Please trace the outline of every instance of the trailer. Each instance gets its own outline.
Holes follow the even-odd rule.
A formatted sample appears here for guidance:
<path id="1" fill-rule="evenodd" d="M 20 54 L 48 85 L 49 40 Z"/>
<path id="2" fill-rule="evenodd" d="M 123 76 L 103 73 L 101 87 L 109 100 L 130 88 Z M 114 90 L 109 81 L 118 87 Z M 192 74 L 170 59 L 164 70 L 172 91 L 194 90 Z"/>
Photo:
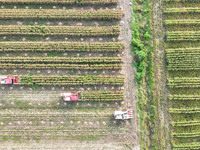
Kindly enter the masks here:
<path id="1" fill-rule="evenodd" d="M 0 84 L 5 84 L 9 85 L 14 84 L 19 84 L 19 76 L 15 75 L 16 76 L 6 75 L 0 75 Z"/>

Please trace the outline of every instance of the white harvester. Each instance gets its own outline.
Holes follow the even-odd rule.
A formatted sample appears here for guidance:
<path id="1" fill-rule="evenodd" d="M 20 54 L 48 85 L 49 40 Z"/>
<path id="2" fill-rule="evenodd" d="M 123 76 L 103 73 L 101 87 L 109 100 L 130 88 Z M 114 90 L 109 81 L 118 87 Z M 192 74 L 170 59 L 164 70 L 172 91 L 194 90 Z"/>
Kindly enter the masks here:
<path id="1" fill-rule="evenodd" d="M 114 113 L 113 114 L 115 119 L 118 120 L 127 120 L 133 118 L 133 110 L 131 109 L 126 110 L 128 111 L 114 111 Z"/>

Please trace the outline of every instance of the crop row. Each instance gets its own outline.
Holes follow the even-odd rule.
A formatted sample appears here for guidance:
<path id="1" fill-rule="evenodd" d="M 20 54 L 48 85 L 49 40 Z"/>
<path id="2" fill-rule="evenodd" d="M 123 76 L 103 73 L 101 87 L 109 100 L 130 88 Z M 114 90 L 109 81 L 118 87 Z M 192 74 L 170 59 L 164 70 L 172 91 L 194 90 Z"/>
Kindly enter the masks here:
<path id="1" fill-rule="evenodd" d="M 171 31 L 169 32 L 168 30 L 167 35 L 167 41 L 199 41 L 200 39 L 200 31 Z"/>
<path id="2" fill-rule="evenodd" d="M 15 69 L 15 68 L 22 69 L 85 69 L 89 70 L 108 69 L 121 69 L 122 65 L 122 61 L 120 57 L 92 57 L 86 58 L 60 57 L 0 57 L 0 68 Z"/>
<path id="3" fill-rule="evenodd" d="M 171 54 L 167 53 L 166 56 L 168 64 L 167 68 L 169 69 L 167 70 L 200 70 L 200 55 L 197 54 L 199 53 L 178 53 L 174 54 L 174 53 Z"/>
<path id="4" fill-rule="evenodd" d="M 81 5 L 86 5 L 90 4 L 95 5 L 102 5 L 111 4 L 115 4 L 119 3 L 119 0 L 0 0 L 0 3 L 7 4 L 68 4 L 72 5 L 76 4 Z"/>
<path id="5" fill-rule="evenodd" d="M 174 77 L 176 78 L 171 79 L 173 78 L 169 78 L 168 81 L 168 86 L 171 88 L 196 88 L 200 87 L 200 78 L 198 77 L 182 77 L 178 78 L 180 77 Z"/>
<path id="6" fill-rule="evenodd" d="M 105 36 L 114 35 L 118 35 L 120 34 L 120 30 L 118 26 L 103 26 L 99 27 L 85 26 L 25 26 L 11 25 L 7 26 L 3 25 L 0 25 L 0 35 L 41 35 L 45 36 L 46 35 L 59 35 L 78 36 Z"/>
<path id="7" fill-rule="evenodd" d="M 190 137 L 191 138 L 196 137 L 200 137 L 200 132 L 193 132 L 195 133 L 191 132 L 186 132 L 188 133 L 172 133 L 172 135 L 173 137 L 184 138 L 182 137 L 186 138 Z"/>
<path id="8" fill-rule="evenodd" d="M 124 83 L 124 79 L 123 77 L 113 76 L 101 76 L 87 75 L 85 76 L 21 76 L 20 79 L 20 84 L 23 85 L 35 85 L 33 84 L 42 85 L 83 85 L 81 86 L 86 85 L 123 85 Z"/>
<path id="9" fill-rule="evenodd" d="M 120 10 L 109 9 L 97 10 L 64 10 L 46 9 L 41 10 L 39 9 L 0 9 L 0 19 L 64 19 L 81 20 L 79 19 L 90 20 L 95 19 L 102 20 L 106 20 L 121 19 L 124 13 Z"/>
<path id="10" fill-rule="evenodd" d="M 164 21 L 165 25 L 199 25 L 200 24 L 200 20 L 192 19 L 186 19 L 182 20 L 166 20 Z"/>
<path id="11" fill-rule="evenodd" d="M 173 144 L 173 150 L 196 150 L 200 149 L 200 143 L 195 143 L 197 142 L 193 143 L 195 142 L 191 143 L 185 143 L 177 144 Z"/>
<path id="12" fill-rule="evenodd" d="M 113 52 L 122 51 L 123 47 L 124 49 L 124 44 L 119 42 L 98 43 L 93 43 L 79 42 L 1 42 L 0 45 L 0 53 L 1 51 L 6 52 L 18 52 L 22 51 L 33 52 L 43 52 L 48 51 L 67 52 L 109 52 Z"/>
<path id="13" fill-rule="evenodd" d="M 200 12 L 200 8 L 196 7 L 182 7 L 180 8 L 168 8 L 164 10 L 164 13 L 168 13 L 166 14 L 173 13 L 199 13 Z"/>
<path id="14" fill-rule="evenodd" d="M 101 91 L 96 92 L 92 91 L 94 92 L 83 92 L 82 96 L 81 94 L 81 99 L 84 101 L 118 101 L 123 100 L 124 95 L 123 91 Z"/>
<path id="15" fill-rule="evenodd" d="M 191 54 L 200 54 L 200 48 L 198 47 L 189 47 L 187 48 L 180 48 L 166 49 L 167 56 L 168 55 L 174 55 L 178 56 L 184 54 L 184 55 Z"/>
<path id="16" fill-rule="evenodd" d="M 200 108 L 196 107 L 192 108 L 170 108 L 169 111 L 171 113 L 200 113 Z"/>
<path id="17" fill-rule="evenodd" d="M 0 63 L 60 63 L 77 64 L 105 64 L 118 63 L 122 63 L 122 59 L 119 57 L 90 57 L 86 58 L 78 57 L 0 57 Z"/>
<path id="18" fill-rule="evenodd" d="M 172 126 L 195 126 L 200 125 L 200 121 L 198 120 L 196 121 L 185 121 L 175 122 L 171 122 Z"/>
<path id="19" fill-rule="evenodd" d="M 187 100 L 185 101 L 192 100 L 200 100 L 200 95 L 184 95 L 180 94 L 182 95 L 170 95 L 169 98 L 171 100 Z"/>
<path id="20" fill-rule="evenodd" d="M 0 68 L 9 69 L 17 69 L 15 68 L 20 69 L 69 69 L 86 70 L 105 70 L 109 69 L 109 70 L 113 69 L 117 69 L 118 70 L 122 68 L 122 64 L 64 64 L 66 63 L 62 64 L 26 64 L 28 63 L 24 64 L 22 64 L 24 63 L 20 64 L 4 63 L 0 63 Z"/>

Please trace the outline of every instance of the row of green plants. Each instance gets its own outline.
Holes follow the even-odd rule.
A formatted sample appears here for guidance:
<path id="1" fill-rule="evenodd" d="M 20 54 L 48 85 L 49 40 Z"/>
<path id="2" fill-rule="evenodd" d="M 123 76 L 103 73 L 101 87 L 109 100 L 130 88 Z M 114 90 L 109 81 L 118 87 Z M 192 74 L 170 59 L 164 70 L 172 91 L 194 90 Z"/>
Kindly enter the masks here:
<path id="1" fill-rule="evenodd" d="M 44 10 L 36 9 L 0 9 L 0 15 L 1 13 L 0 19 L 61 19 L 80 20 L 80 19 L 89 20 L 95 19 L 102 20 L 111 20 L 115 19 L 120 20 L 123 16 L 124 12 L 120 10 L 112 9 L 93 10 L 67 10 L 43 9 Z"/>
<path id="2" fill-rule="evenodd" d="M 200 65 L 199 61 L 200 57 L 200 51 L 197 49 L 186 49 L 181 50 L 177 49 L 179 50 L 166 50 L 166 60 L 168 64 L 167 69 L 170 70 L 174 70 L 172 71 L 179 70 L 198 70 L 200 69 Z"/>
<path id="3" fill-rule="evenodd" d="M 168 84 L 169 88 L 196 88 L 200 87 L 200 78 L 198 77 L 177 77 L 173 78 L 168 78 Z"/>
<path id="4" fill-rule="evenodd" d="M 198 107 L 191 108 L 189 107 L 187 108 L 171 108 L 169 109 L 169 113 L 200 113 L 200 108 Z"/>
<path id="5" fill-rule="evenodd" d="M 84 101 L 122 101 L 124 98 L 124 92 L 122 91 L 90 91 L 88 92 L 84 91 L 81 95 L 81 99 Z"/>
<path id="6" fill-rule="evenodd" d="M 200 12 L 200 8 L 196 7 L 183 7 L 179 8 L 168 8 L 164 10 L 165 15 L 166 14 L 173 13 L 199 13 Z"/>
<path id="7" fill-rule="evenodd" d="M 0 66 L 0 68 L 5 69 L 68 69 L 85 70 L 105 70 L 109 69 L 110 70 L 115 69 L 120 70 L 122 68 L 122 64 L 64 64 L 66 63 L 62 64 L 26 64 L 28 63 L 24 64 L 23 63 L 21 64 L 3 63 L 1 63 Z"/>
<path id="8" fill-rule="evenodd" d="M 164 20 L 165 25 L 199 25 L 200 24 L 200 20 L 192 19 L 182 19 L 180 20 Z"/>
<path id="9" fill-rule="evenodd" d="M 175 121 L 171 122 L 172 126 L 178 127 L 178 126 L 182 127 L 189 126 L 199 126 L 200 125 L 200 121 L 198 120 L 194 121 L 185 121 L 173 122 Z"/>
<path id="10" fill-rule="evenodd" d="M 200 48 L 198 47 L 186 47 L 182 48 L 181 47 L 177 48 L 170 48 L 166 49 L 166 52 L 168 56 L 169 54 L 178 56 L 179 55 L 186 54 L 184 55 L 191 54 L 195 54 L 199 55 L 200 51 Z"/>
<path id="11" fill-rule="evenodd" d="M 188 95 L 181 94 L 177 95 L 169 95 L 169 99 L 172 100 L 185 100 L 183 101 L 196 100 L 194 101 L 200 100 L 200 95 L 194 95 L 196 94 L 192 95 Z"/>
<path id="12" fill-rule="evenodd" d="M 200 137 L 200 132 L 187 132 L 185 133 L 172 133 L 172 134 L 173 137 L 184 138 L 182 137 L 186 138 L 191 137 L 189 138 Z"/>
<path id="13" fill-rule="evenodd" d="M 199 0 L 162 0 L 165 2 L 199 2 Z"/>
<path id="14" fill-rule="evenodd" d="M 173 146 L 173 150 L 195 150 L 196 148 L 196 150 L 200 149 L 200 143 L 198 142 L 191 142 L 193 143 L 189 143 L 175 144 Z"/>
<path id="15" fill-rule="evenodd" d="M 8 25 L 10 26 L 4 25 L 0 25 L 0 35 L 44 35 L 42 36 L 49 35 L 59 35 L 78 36 L 112 36 L 116 35 L 115 36 L 120 34 L 120 30 L 119 26 L 103 26 L 99 27 L 85 26 L 28 26 Z"/>
<path id="16" fill-rule="evenodd" d="M 0 63 L 11 63 L 15 64 L 16 63 L 54 63 L 52 64 L 59 63 L 78 64 L 107 64 L 118 63 L 122 63 L 122 59 L 119 57 L 85 57 L 0 57 Z"/>
<path id="17" fill-rule="evenodd" d="M 102 76 L 96 75 L 98 76 L 93 75 L 77 76 L 44 76 L 46 75 L 40 76 L 42 75 L 38 76 L 34 75 L 35 76 L 28 75 L 30 76 L 20 76 L 20 84 L 23 85 L 60 85 L 97 85 L 123 85 L 124 83 L 124 77 L 114 76 Z"/>
<path id="18" fill-rule="evenodd" d="M 169 31 L 167 32 L 166 33 L 167 37 L 167 41 L 169 42 L 178 41 L 199 41 L 200 39 L 200 31 Z"/>
<path id="19" fill-rule="evenodd" d="M 50 52 L 54 52 L 52 51 L 59 52 L 115 52 L 122 51 L 123 47 L 124 49 L 124 44 L 120 42 L 110 42 L 100 43 L 95 42 L 90 43 L 86 42 L 1 42 L 0 45 L 0 52 L 42 52 L 46 52 L 44 51 Z"/>
<path id="20" fill-rule="evenodd" d="M 0 3 L 7 4 L 67 4 L 74 5 L 72 4 L 87 5 L 91 5 L 89 4 L 96 5 L 101 5 L 114 4 L 118 4 L 119 2 L 119 0 L 0 0 Z"/>

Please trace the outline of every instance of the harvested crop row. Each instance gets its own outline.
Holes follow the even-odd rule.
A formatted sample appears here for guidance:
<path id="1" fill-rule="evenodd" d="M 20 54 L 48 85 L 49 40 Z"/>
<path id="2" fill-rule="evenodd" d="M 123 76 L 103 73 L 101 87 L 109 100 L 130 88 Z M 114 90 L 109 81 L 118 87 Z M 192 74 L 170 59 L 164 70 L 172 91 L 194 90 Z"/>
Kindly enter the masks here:
<path id="1" fill-rule="evenodd" d="M 95 92 L 97 91 L 92 91 L 90 92 L 83 92 L 83 94 L 81 94 L 81 99 L 84 101 L 118 101 L 123 100 L 124 95 L 123 91 L 101 91 Z"/>
<path id="2" fill-rule="evenodd" d="M 103 129 L 87 130 L 80 129 L 74 130 L 67 130 L 59 129 L 49 130 L 45 129 L 35 130 L 31 130 L 21 129 L 23 130 L 17 129 L 19 130 L 0 130 L 0 135 L 1 137 L 5 136 L 10 137 L 66 137 L 83 136 L 102 136 L 111 134 L 112 132 L 108 130 Z"/>
<path id="3" fill-rule="evenodd" d="M 42 9 L 44 10 L 38 9 L 0 9 L 0 19 L 60 19 L 81 20 L 79 19 L 88 20 L 96 19 L 99 20 L 106 20 L 121 19 L 124 13 L 120 10 L 109 9 L 97 10 L 64 10 L 46 9 Z"/>
<path id="4" fill-rule="evenodd" d="M 118 26 L 103 26 L 99 27 L 83 26 L 24 26 L 10 25 L 8 26 L 0 25 L 0 35 L 44 35 L 42 36 L 49 35 L 59 35 L 78 36 L 104 36 L 115 35 L 115 36 L 120 34 L 120 30 Z"/>
<path id="5" fill-rule="evenodd" d="M 0 45 L 0 53 L 1 51 L 6 52 L 24 52 L 22 51 L 31 52 L 43 52 L 47 51 L 68 52 L 113 52 L 122 51 L 123 47 L 124 49 L 124 44 L 119 42 L 98 43 L 94 43 L 78 42 L 1 42 Z"/>
<path id="6" fill-rule="evenodd" d="M 30 118 L 37 118 L 41 119 L 42 118 L 46 118 L 46 119 L 50 118 L 54 119 L 59 118 L 93 118 L 99 117 L 100 118 L 108 118 L 112 117 L 112 112 L 108 111 L 109 112 L 97 112 L 91 111 L 87 112 L 75 111 L 65 111 L 67 110 L 60 111 L 54 109 L 48 110 L 39 111 L 35 110 L 29 111 L 23 110 L 19 110 L 20 109 L 16 110 L 10 110 L 9 112 L 3 111 L 5 110 L 0 111 L 0 117 L 3 118 L 13 118 L 14 121 L 16 117 L 17 119 L 22 118 L 26 118 L 27 121 L 29 117 Z"/>
<path id="7" fill-rule="evenodd" d="M 200 31 L 170 31 L 172 32 L 167 32 L 167 41 L 199 41 L 200 39 Z"/>
<path id="8" fill-rule="evenodd" d="M 191 142 L 193 143 L 185 143 L 177 144 L 173 144 L 173 150 L 196 150 L 200 149 L 200 143 L 198 142 L 199 143 L 195 142 Z"/>
<path id="9" fill-rule="evenodd" d="M 86 58 L 78 57 L 0 57 L 0 63 L 54 63 L 61 63 L 78 64 L 107 64 L 118 63 L 122 63 L 122 59 L 119 57 L 90 57 Z"/>
<path id="10" fill-rule="evenodd" d="M 171 100 L 186 100 L 184 101 L 192 100 L 196 100 L 194 101 L 199 100 L 200 100 L 200 95 L 170 95 L 169 98 Z"/>
<path id="11" fill-rule="evenodd" d="M 24 63 L 20 64 L 16 64 L 8 63 L 9 64 L 2 63 L 1 65 L 0 63 L 0 68 L 9 69 L 73 69 L 80 70 L 78 69 L 83 70 L 105 70 L 109 69 L 110 70 L 115 69 L 120 70 L 122 68 L 122 64 L 22 64 Z"/>
<path id="12" fill-rule="evenodd" d="M 171 108 L 169 109 L 169 113 L 200 113 L 200 108 L 196 107 L 194 108 L 178 108 L 180 109 L 176 108 Z"/>
<path id="13" fill-rule="evenodd" d="M 168 84 L 169 88 L 196 88 L 200 87 L 200 78 L 196 77 L 186 77 L 178 78 L 180 77 L 177 77 L 173 78 L 169 78 L 168 80 Z"/>
<path id="14" fill-rule="evenodd" d="M 181 8 L 168 8 L 164 10 L 164 13 L 200 13 L 200 8 L 196 7 L 183 7 Z"/>
<path id="15" fill-rule="evenodd" d="M 123 85 L 124 83 L 124 79 L 123 77 L 111 76 L 101 76 L 87 75 L 85 76 L 23 76 L 19 77 L 21 78 L 20 84 L 23 85 L 35 85 L 33 84 L 42 85 Z"/>
<path id="16" fill-rule="evenodd" d="M 90 4 L 95 5 L 100 5 L 115 4 L 119 3 L 119 0 L 77 0 L 79 1 L 75 0 L 0 0 L 0 3 L 7 4 L 68 4 L 72 5 L 76 4 L 81 5 L 86 5 Z"/>
<path id="17" fill-rule="evenodd" d="M 190 19 L 185 19 L 183 20 L 166 20 L 164 21 L 165 25 L 200 25 L 200 20 Z"/>

